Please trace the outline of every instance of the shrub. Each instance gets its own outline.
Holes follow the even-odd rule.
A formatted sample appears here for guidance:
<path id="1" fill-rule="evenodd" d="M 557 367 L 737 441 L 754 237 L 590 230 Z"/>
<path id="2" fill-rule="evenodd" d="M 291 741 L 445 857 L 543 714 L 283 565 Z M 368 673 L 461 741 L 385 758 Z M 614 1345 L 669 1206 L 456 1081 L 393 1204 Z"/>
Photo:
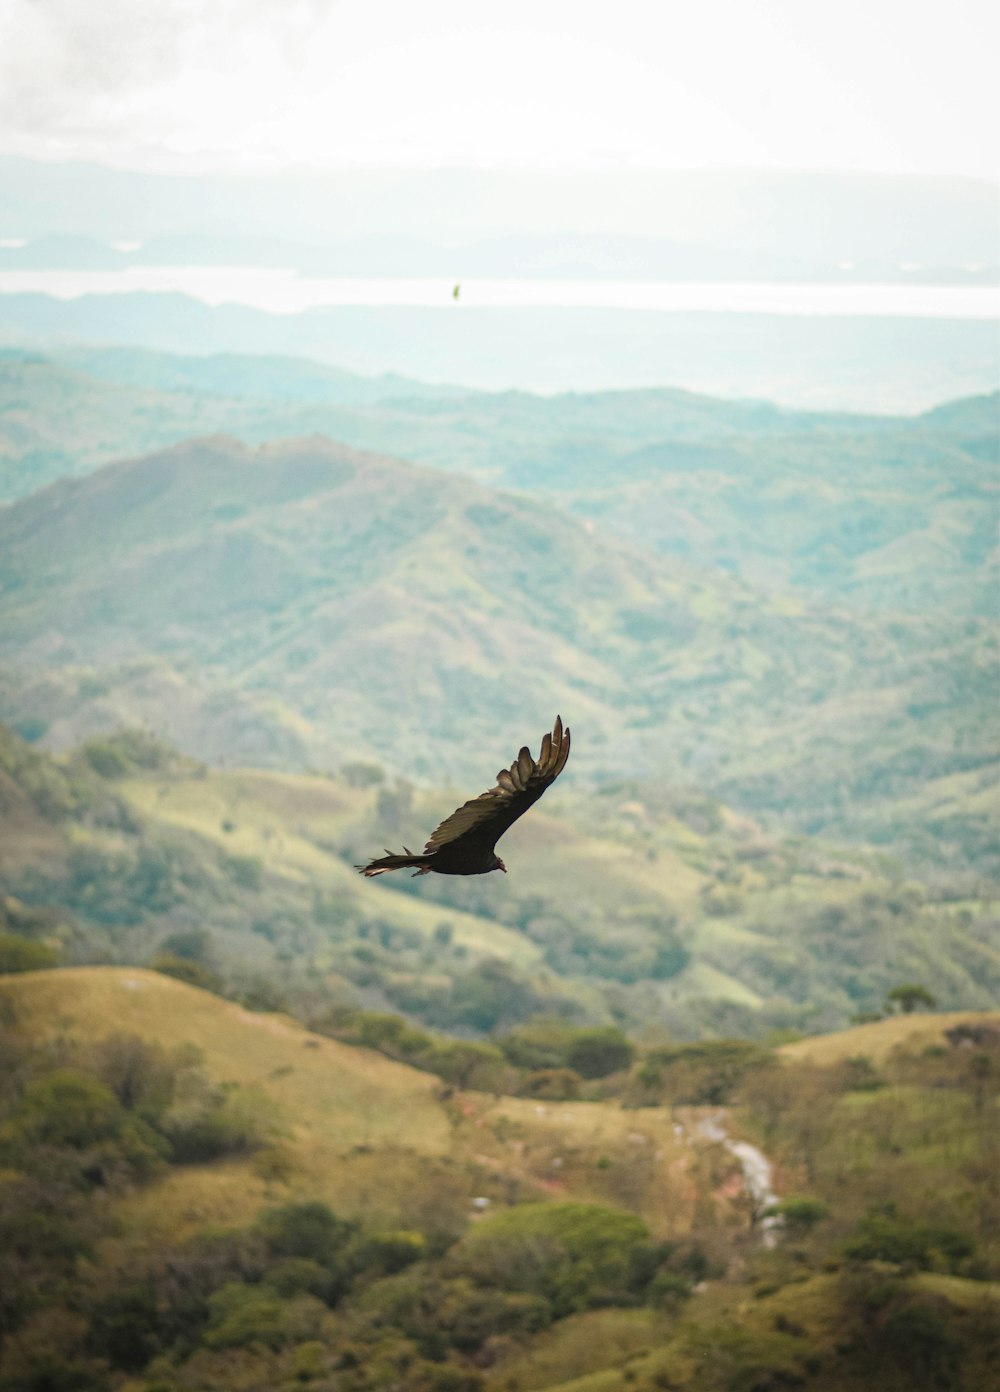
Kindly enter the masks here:
<path id="1" fill-rule="evenodd" d="M 30 1157 L 37 1167 L 39 1149 L 76 1153 L 70 1162 L 77 1170 L 78 1182 L 102 1186 L 116 1179 L 144 1178 L 155 1172 L 169 1147 L 142 1119 L 126 1110 L 106 1084 L 81 1071 L 63 1067 L 29 1083 L 6 1129 L 5 1148 L 14 1159 L 22 1163 Z"/>
<path id="2" fill-rule="evenodd" d="M 28 716 L 14 722 L 13 728 L 19 737 L 29 744 L 35 743 L 45 735 L 49 727 L 48 722 L 43 718 L 36 716 Z"/>
<path id="3" fill-rule="evenodd" d="M 409 1061 L 418 1067 L 432 1073 L 460 1088 L 472 1088 L 488 1091 L 496 1091 L 502 1087 L 507 1070 L 504 1058 L 500 1050 L 490 1044 L 453 1040 L 432 1043 Z"/>
<path id="4" fill-rule="evenodd" d="M 586 1079 L 600 1078 L 630 1067 L 634 1054 L 634 1048 L 622 1031 L 614 1027 L 575 1031 L 566 1052 L 565 1065 Z"/>
<path id="5" fill-rule="evenodd" d="M 259 1342 L 273 1349 L 279 1348 L 286 1339 L 283 1327 L 286 1303 L 264 1286 L 250 1286 L 240 1282 L 232 1282 L 223 1286 L 209 1297 L 209 1326 L 203 1337 L 204 1343 L 212 1348 L 239 1347 Z"/>
<path id="6" fill-rule="evenodd" d="M 263 881 L 263 862 L 259 857 L 244 855 L 228 855 L 223 858 L 223 867 L 234 883 L 243 888 L 253 891 L 260 891 Z"/>
<path id="7" fill-rule="evenodd" d="M 885 1080 L 876 1070 L 869 1055 L 861 1054 L 845 1059 L 840 1065 L 837 1071 L 841 1085 L 846 1091 L 875 1091 L 885 1086 Z"/>
<path id="8" fill-rule="evenodd" d="M 559 1021 L 537 1021 L 519 1027 L 496 1041 L 508 1060 L 517 1067 L 537 1072 L 556 1069 L 571 1070 L 582 1078 L 592 1079 L 606 1076 L 629 1066 L 634 1053 L 633 1047 L 623 1032 L 614 1027 L 571 1027 Z"/>
<path id="9" fill-rule="evenodd" d="M 95 1142 L 112 1139 L 120 1134 L 125 1117 L 124 1110 L 112 1091 L 104 1084 L 87 1074 L 71 1068 L 62 1068 L 28 1084 L 14 1117 L 15 1125 L 25 1138 L 38 1144 L 82 1148 Z"/>
<path id="10" fill-rule="evenodd" d="M 173 1101 L 175 1066 L 158 1046 L 148 1043 L 137 1035 L 114 1034 L 99 1042 L 93 1051 L 93 1067 L 97 1075 L 114 1093 L 123 1107 L 155 1122 Z"/>
<path id="11" fill-rule="evenodd" d="M 533 1071 L 525 1077 L 519 1089 L 520 1095 L 547 1100 L 573 1100 L 578 1099 L 582 1080 L 578 1073 L 568 1068 L 548 1068 Z"/>
<path id="12" fill-rule="evenodd" d="M 392 1276 L 425 1257 L 427 1245 L 426 1239 L 421 1232 L 407 1230 L 394 1230 L 371 1234 L 363 1240 L 355 1250 L 355 1262 L 367 1275 Z"/>
<path id="13" fill-rule="evenodd" d="M 167 952 L 161 952 L 156 955 L 150 964 L 152 970 L 218 995 L 222 988 L 222 981 L 218 974 L 202 962 L 196 961 Z"/>
<path id="14" fill-rule="evenodd" d="M 913 1012 L 919 1004 L 933 1010 L 936 1004 L 936 999 L 930 991 L 922 985 L 914 983 L 899 984 L 887 992 L 886 999 L 886 1009 L 891 1012 L 894 1005 L 898 1005 L 903 1013 L 908 1014 Z"/>
<path id="15" fill-rule="evenodd" d="M 52 968 L 58 963 L 59 953 L 49 945 L 20 937 L 14 934 L 0 933 L 0 973 L 15 973 Z"/>
<path id="16" fill-rule="evenodd" d="M 482 1283 L 535 1294 L 549 1301 L 557 1318 L 590 1305 L 633 1301 L 636 1295 L 635 1250 L 646 1245 L 649 1231 L 637 1216 L 597 1205 L 561 1203 L 520 1206 L 486 1220 L 463 1238 L 454 1254 L 458 1267 Z"/>
<path id="17" fill-rule="evenodd" d="M 159 945 L 159 952 L 165 954 L 191 961 L 206 962 L 211 954 L 211 935 L 205 928 L 196 928 L 173 933 L 164 938 Z"/>
<path id="18" fill-rule="evenodd" d="M 695 1105 L 726 1105 L 734 1099 L 737 1089 L 749 1075 L 774 1066 L 775 1058 L 771 1052 L 752 1042 L 739 1039 L 717 1039 L 690 1044 L 659 1047 L 649 1052 L 640 1080 L 645 1091 L 659 1088 L 671 1101 Z"/>
<path id="19" fill-rule="evenodd" d="M 140 1371 L 161 1350 L 160 1327 L 161 1319 L 157 1292 L 151 1283 L 142 1282 L 113 1289 L 91 1306 L 87 1343 L 90 1351 L 108 1359 L 117 1367 L 129 1372 Z"/>
<path id="20" fill-rule="evenodd" d="M 348 1245 L 357 1234 L 357 1224 L 338 1218 L 326 1205 L 316 1200 L 290 1204 L 266 1210 L 258 1218 L 255 1229 L 273 1256 L 306 1258 L 331 1271 L 339 1271 L 343 1265 L 342 1259 Z"/>
<path id="21" fill-rule="evenodd" d="M 829 1216 L 829 1206 L 820 1200 L 806 1196 L 786 1198 L 767 1210 L 767 1215 L 779 1216 L 792 1233 L 804 1233 L 810 1231 L 818 1223 Z"/>
<path id="22" fill-rule="evenodd" d="M 274 1128 L 273 1106 L 263 1093 L 239 1089 L 226 1093 L 210 1088 L 199 1075 L 187 1079 L 181 1096 L 162 1117 L 161 1128 L 173 1147 L 173 1158 L 178 1163 L 204 1163 L 226 1154 L 245 1153 L 256 1148 Z"/>
<path id="23" fill-rule="evenodd" d="M 519 1068 L 536 1071 L 565 1067 L 567 1049 L 573 1033 L 571 1028 L 559 1021 L 536 1021 L 521 1025 L 495 1041 L 511 1064 Z"/>
<path id="24" fill-rule="evenodd" d="M 886 1214 L 870 1214 L 859 1222 L 857 1233 L 843 1247 L 845 1255 L 856 1260 L 879 1260 L 922 1269 L 943 1269 L 953 1271 L 974 1252 L 974 1243 L 967 1235 L 955 1229 L 899 1219 Z"/>
<path id="25" fill-rule="evenodd" d="M 956 1363 L 962 1351 L 962 1341 L 951 1329 L 943 1311 L 928 1303 L 913 1301 L 890 1311 L 881 1327 L 879 1341 L 882 1353 L 888 1355 L 896 1366 L 907 1368 L 923 1378 L 930 1372 L 936 1381 Z"/>
<path id="26" fill-rule="evenodd" d="M 285 1257 L 268 1269 L 264 1277 L 264 1284 L 282 1299 L 288 1299 L 300 1294 L 309 1294 L 327 1303 L 332 1296 L 330 1271 L 313 1259 L 302 1257 Z"/>
<path id="27" fill-rule="evenodd" d="M 126 776 L 129 771 L 129 761 L 117 746 L 110 741 L 100 740 L 92 740 L 85 744 L 81 751 L 87 763 L 101 778 L 116 779 Z"/>

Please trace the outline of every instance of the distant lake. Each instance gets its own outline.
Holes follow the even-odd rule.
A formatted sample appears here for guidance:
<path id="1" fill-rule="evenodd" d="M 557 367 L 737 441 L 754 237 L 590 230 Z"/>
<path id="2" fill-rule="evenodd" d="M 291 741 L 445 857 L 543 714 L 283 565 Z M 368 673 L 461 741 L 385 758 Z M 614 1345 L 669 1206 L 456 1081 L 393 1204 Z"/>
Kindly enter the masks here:
<path id="1" fill-rule="evenodd" d="M 462 281 L 457 301 L 453 294 L 455 282 L 438 279 L 356 279 L 310 278 L 285 269 L 200 266 L 141 266 L 122 271 L 0 270 L 0 293 L 41 293 L 62 299 L 133 292 L 172 292 L 185 294 L 210 305 L 237 304 L 283 315 L 327 306 L 440 308 L 458 314 L 465 308 L 591 308 L 689 313 L 702 312 L 790 315 L 876 316 L 963 319 L 1000 319 L 1000 286 L 960 286 L 892 284 L 678 283 L 629 281 L 477 279 Z"/>

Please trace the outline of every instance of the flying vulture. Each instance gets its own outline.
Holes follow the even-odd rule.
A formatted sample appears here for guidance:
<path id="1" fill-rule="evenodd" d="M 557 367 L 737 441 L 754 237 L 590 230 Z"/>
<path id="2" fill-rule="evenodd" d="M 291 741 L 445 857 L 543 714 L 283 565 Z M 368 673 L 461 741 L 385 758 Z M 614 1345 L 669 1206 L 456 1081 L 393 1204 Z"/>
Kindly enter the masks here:
<path id="1" fill-rule="evenodd" d="M 561 717 L 557 716 L 552 733 L 543 735 L 538 761 L 534 759 L 527 747 L 523 747 L 509 769 L 502 769 L 497 775 L 497 785 L 461 806 L 442 822 L 432 834 L 422 854 L 414 855 L 405 848 L 402 855 L 389 852 L 366 865 L 356 867 L 368 878 L 399 868 L 413 868 L 415 876 L 434 872 L 451 875 L 483 874 L 498 869 L 506 873 L 506 865 L 495 853 L 495 844 L 512 824 L 537 801 L 565 766 L 570 751 L 570 729 L 563 730 Z"/>

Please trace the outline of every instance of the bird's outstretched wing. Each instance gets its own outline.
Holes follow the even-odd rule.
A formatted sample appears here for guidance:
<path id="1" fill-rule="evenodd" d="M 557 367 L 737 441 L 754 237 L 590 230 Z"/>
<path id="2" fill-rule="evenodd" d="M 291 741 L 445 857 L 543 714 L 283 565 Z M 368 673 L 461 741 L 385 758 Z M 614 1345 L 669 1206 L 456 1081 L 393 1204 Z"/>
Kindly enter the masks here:
<path id="1" fill-rule="evenodd" d="M 458 849 L 456 843 L 462 842 L 491 849 L 511 824 L 534 804 L 564 768 L 570 751 L 570 729 L 563 730 L 561 717 L 557 716 L 552 733 L 543 736 L 539 757 L 535 760 L 527 747 L 523 747 L 510 768 L 499 771 L 496 786 L 462 805 L 439 825 L 426 843 L 425 853 L 436 852 L 447 846 L 449 850 Z"/>

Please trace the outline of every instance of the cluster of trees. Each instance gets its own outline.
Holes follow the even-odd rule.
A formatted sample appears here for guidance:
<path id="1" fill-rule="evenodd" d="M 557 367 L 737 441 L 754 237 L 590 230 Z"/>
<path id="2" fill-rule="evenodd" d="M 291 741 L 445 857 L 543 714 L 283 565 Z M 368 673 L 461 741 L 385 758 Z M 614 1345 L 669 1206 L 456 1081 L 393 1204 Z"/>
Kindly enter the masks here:
<path id="1" fill-rule="evenodd" d="M 38 1309 L 57 1301 L 72 1280 L 77 1258 L 92 1252 L 107 1223 L 110 1202 L 127 1189 L 150 1181 L 168 1165 L 207 1161 L 223 1155 L 244 1153 L 264 1143 L 274 1126 L 267 1100 L 249 1090 L 214 1085 L 203 1071 L 197 1051 L 186 1047 L 171 1054 L 133 1036 L 113 1035 L 90 1047 L 65 1038 L 40 1048 L 21 1030 L 9 996 L 0 997 L 0 1262 L 0 1332 L 13 1333 Z"/>
<path id="2" fill-rule="evenodd" d="M 417 1392 L 476 1392 L 488 1371 L 563 1319 L 595 1309 L 648 1307 L 659 1314 L 653 1345 L 631 1380 L 639 1392 L 680 1384 L 702 1392 L 733 1392 L 752 1387 L 859 1385 L 875 1369 L 886 1386 L 970 1391 L 991 1363 L 987 1309 L 970 1294 L 957 1306 L 924 1279 L 962 1277 L 966 1288 L 996 1277 L 998 1033 L 986 1023 L 958 1027 L 942 1043 L 873 1060 L 861 1054 L 830 1064 L 778 1061 L 773 1051 L 740 1039 L 655 1047 L 640 1056 L 621 1032 L 546 1021 L 514 1028 L 488 1044 L 441 1039 L 379 1012 L 347 1011 L 326 1023 L 343 1038 L 431 1067 L 460 1086 L 481 1086 L 489 1076 L 534 1096 L 566 1095 L 618 1079 L 626 1104 L 727 1105 L 779 1164 L 789 1191 L 775 1208 L 783 1236 L 773 1252 L 759 1247 L 751 1224 L 734 1230 L 714 1199 L 735 1163 L 723 1147 L 709 1165 L 692 1235 L 680 1241 L 658 1241 L 636 1213 L 589 1202 L 527 1201 L 445 1225 L 422 1213 L 401 1221 L 369 1212 L 348 1219 L 307 1195 L 267 1207 L 246 1228 L 197 1234 L 178 1244 L 108 1244 L 116 1197 L 176 1166 L 262 1148 L 273 1133 L 272 1116 L 253 1090 L 214 1086 L 191 1050 L 164 1052 L 130 1036 L 39 1044 L 20 1025 L 9 992 L 0 1002 L 0 1392 L 101 1392 L 129 1377 L 136 1392 L 298 1386 L 331 1392 L 368 1392 L 402 1386 Z M 743 1314 L 725 1323 L 685 1319 L 686 1300 L 700 1281 L 724 1277 L 735 1250 L 741 1261 L 727 1276 L 743 1309 L 777 1310 L 767 1324 Z M 836 1340 L 817 1353 L 790 1297 L 808 1283 Z M 176 935 L 177 956 L 204 944 Z"/>
<path id="3" fill-rule="evenodd" d="M 387 1056 L 435 1074 L 448 1083 L 461 1088 L 552 1098 L 576 1098 L 586 1092 L 586 1084 L 628 1072 L 636 1053 L 635 1046 L 617 1027 L 575 1027 L 558 1020 L 543 1019 L 494 1036 L 490 1041 L 462 1040 L 429 1033 L 392 1014 L 349 1007 L 325 1008 L 310 1019 L 310 1027 L 346 1042 L 380 1051 Z"/>
<path id="4" fill-rule="evenodd" d="M 997 1237 L 1000 1232 L 1000 1188 L 995 1181 L 1000 1155 L 1000 1125 L 995 1108 L 1000 1087 L 1000 1033 L 968 1026 L 954 1031 L 949 1043 L 912 1052 L 903 1044 L 879 1062 L 861 1053 L 824 1066 L 804 1059 L 746 1073 L 740 1086 L 741 1115 L 771 1157 L 830 1212 L 822 1242 L 842 1242 L 844 1255 L 861 1260 L 878 1260 L 990 1279 L 1000 1271 Z"/>
<path id="5" fill-rule="evenodd" d="M 0 1137 L 0 1392 L 101 1392 L 118 1378 L 142 1376 L 142 1389 L 313 1384 L 347 1391 L 402 1385 L 424 1392 L 472 1392 L 483 1384 L 480 1372 L 509 1347 L 573 1313 L 607 1305 L 676 1307 L 704 1274 L 707 1262 L 696 1245 L 656 1242 L 638 1216 L 584 1203 L 525 1204 L 482 1219 L 460 1235 L 340 1217 L 315 1199 L 266 1207 L 249 1228 L 198 1235 L 177 1245 L 105 1247 L 116 1197 L 178 1165 L 251 1149 L 268 1137 L 267 1109 L 241 1089 L 212 1087 L 191 1051 L 168 1053 L 131 1036 L 114 1035 L 91 1045 L 66 1040 L 32 1044 L 4 996 Z M 368 1016 L 352 1022 L 359 1037 L 378 1037 L 379 1020 Z"/>
<path id="6" fill-rule="evenodd" d="M 729 1104 L 738 1098 L 740 1087 L 750 1075 L 775 1068 L 777 1061 L 772 1050 L 750 1041 L 739 1039 L 716 1039 L 696 1043 L 658 1046 L 648 1050 L 628 1084 L 626 1099 L 634 1105 L 654 1105 L 665 1102 L 673 1104 L 713 1105 Z"/>
<path id="7" fill-rule="evenodd" d="M 785 940 L 781 951 L 756 943 L 754 935 L 700 935 L 698 954 L 753 987 L 765 1002 L 759 1009 L 726 999 L 669 999 L 655 983 L 673 978 L 690 964 L 690 936 L 661 900 L 612 906 L 594 904 L 564 876 L 553 895 L 512 890 L 498 899 L 485 884 L 401 879 L 393 888 L 440 902 L 442 921 L 431 935 L 381 917 L 366 893 L 306 887 L 292 876 L 269 872 L 269 854 L 249 854 L 238 804 L 226 804 L 216 840 L 183 831 L 155 814 L 140 816 L 123 794 L 122 779 L 153 776 L 162 796 L 178 783 L 197 801 L 197 786 L 204 778 L 209 802 L 220 791 L 208 774 L 141 732 L 127 730 L 87 742 L 66 761 L 56 761 L 0 731 L 0 767 L 42 815 L 67 832 L 62 853 L 16 870 L 9 886 L 27 905 L 57 905 L 62 921 L 47 932 L 0 927 L 39 945 L 0 942 L 0 961 L 15 971 L 61 962 L 145 962 L 198 986 L 222 992 L 258 1008 L 313 1014 L 326 973 L 349 983 L 355 998 L 403 1012 L 429 1029 L 490 1038 L 542 1015 L 583 1024 L 612 1019 L 633 1031 L 654 1020 L 678 1038 L 766 1035 L 771 1027 L 833 1028 L 850 1014 L 869 1019 L 889 991 L 896 1009 L 920 1007 L 919 985 L 898 986 L 899 939 L 906 934 L 906 973 L 944 964 L 932 978 L 944 1004 L 969 996 L 968 962 L 957 953 L 954 914 L 945 922 L 917 887 L 867 881 L 836 900 L 766 899 L 767 922 L 755 923 L 748 879 L 771 886 L 790 881 L 803 856 L 789 847 L 736 846 L 713 824 L 704 823 L 716 838 L 702 853 L 713 887 L 702 899 L 702 914 L 730 913 Z M 494 918 L 538 945 L 541 967 L 481 956 L 448 922 L 447 905 Z M 364 768 L 350 768 L 351 781 L 373 788 L 387 825 L 410 816 L 407 785 L 391 786 Z M 661 810 L 705 823 L 699 810 L 660 807 L 653 789 L 649 826 L 622 824 L 621 835 L 655 857 Z M 175 950 L 163 941 L 182 919 L 207 925 L 213 944 L 198 954 Z M 969 925 L 968 959 L 982 972 L 981 926 Z M 280 839 L 285 814 L 276 809 L 270 835 Z M 359 823 L 348 834 L 366 846 L 370 839 Z M 349 846 L 319 842 L 323 849 L 346 857 Z"/>
<path id="8" fill-rule="evenodd" d="M 255 1364 L 257 1385 L 280 1385 L 289 1377 L 304 1384 L 335 1374 L 337 1390 L 403 1386 L 425 1392 L 474 1392 L 483 1385 L 480 1372 L 507 1348 L 570 1314 L 603 1305 L 677 1307 L 704 1273 L 706 1261 L 696 1245 L 654 1242 L 642 1220 L 617 1210 L 584 1204 L 527 1205 L 488 1218 L 443 1251 L 420 1231 L 389 1229 L 338 1217 L 325 1204 L 307 1200 L 264 1209 L 250 1228 L 200 1236 L 171 1248 L 127 1254 L 63 1285 L 58 1300 L 7 1338 L 0 1389 L 9 1392 L 44 1386 L 89 1391 L 107 1386 L 108 1371 L 148 1376 L 142 1387 L 225 1386 Z"/>

